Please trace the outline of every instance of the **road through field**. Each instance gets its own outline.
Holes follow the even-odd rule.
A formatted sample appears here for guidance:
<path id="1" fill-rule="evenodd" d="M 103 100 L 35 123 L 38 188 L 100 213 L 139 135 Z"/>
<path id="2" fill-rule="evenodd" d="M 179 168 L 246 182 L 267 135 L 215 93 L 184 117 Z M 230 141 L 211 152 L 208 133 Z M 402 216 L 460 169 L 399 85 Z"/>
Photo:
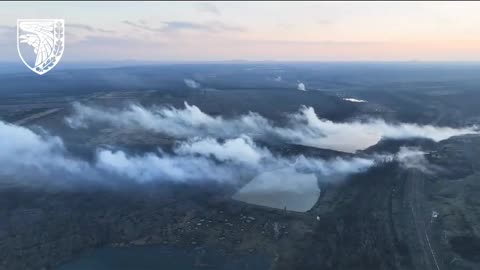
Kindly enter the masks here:
<path id="1" fill-rule="evenodd" d="M 430 239 L 428 229 L 424 220 L 430 220 L 429 215 L 427 219 L 428 213 L 425 208 L 424 193 L 424 177 L 421 172 L 411 170 L 408 174 L 406 181 L 407 191 L 406 195 L 408 202 L 408 206 L 411 210 L 413 221 L 417 235 L 418 243 L 423 252 L 423 265 L 418 269 L 441 270 L 436 253 Z"/>

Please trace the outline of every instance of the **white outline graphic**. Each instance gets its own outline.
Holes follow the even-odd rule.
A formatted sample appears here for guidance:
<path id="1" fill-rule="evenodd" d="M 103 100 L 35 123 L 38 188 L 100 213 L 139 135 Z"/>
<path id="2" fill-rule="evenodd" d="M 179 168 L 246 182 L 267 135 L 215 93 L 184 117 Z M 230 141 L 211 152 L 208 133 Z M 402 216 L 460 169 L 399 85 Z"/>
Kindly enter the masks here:
<path id="1" fill-rule="evenodd" d="M 65 44 L 65 25 L 63 19 L 17 19 L 17 51 L 23 63 L 31 70 L 37 74 L 42 75 L 51 70 L 60 60 L 63 55 Z M 33 67 L 26 62 L 22 55 L 20 48 L 20 43 L 26 43 L 32 47 L 36 56 L 35 63 Z"/>

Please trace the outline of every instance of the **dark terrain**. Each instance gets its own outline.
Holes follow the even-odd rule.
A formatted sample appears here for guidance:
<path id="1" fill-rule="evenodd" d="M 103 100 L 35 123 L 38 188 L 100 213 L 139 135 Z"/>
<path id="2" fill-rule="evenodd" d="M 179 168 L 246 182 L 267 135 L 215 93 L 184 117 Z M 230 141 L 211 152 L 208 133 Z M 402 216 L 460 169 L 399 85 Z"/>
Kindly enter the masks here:
<path id="1" fill-rule="evenodd" d="M 425 156 L 431 166 L 437 168 L 433 173 L 401 167 L 397 162 L 384 162 L 338 183 L 321 184 L 321 197 L 310 211 L 302 213 L 266 208 L 232 200 L 231 196 L 239 186 L 208 183 L 149 183 L 145 184 L 121 183 L 115 186 L 69 185 L 53 188 L 40 184 L 34 187 L 19 186 L 4 178 L 0 183 L 0 269 L 53 269 L 96 247 L 119 247 L 152 244 L 185 249 L 195 253 L 196 262 L 192 269 L 208 267 L 209 262 L 203 250 L 214 250 L 229 260 L 253 254 L 267 258 L 271 269 L 364 269 L 409 270 L 480 269 L 480 135 L 463 135 L 435 143 L 427 139 L 384 140 L 366 150 L 351 154 L 297 145 L 261 142 L 273 151 L 287 155 L 302 154 L 312 157 L 327 157 L 361 155 L 367 153 L 395 153 L 402 145 L 416 146 L 427 152 Z M 75 101 L 102 106 L 115 107 L 134 102 L 146 106 L 166 104 L 181 107 L 185 100 L 212 115 L 233 116 L 251 111 L 257 112 L 274 121 L 281 121 L 286 113 L 297 111 L 301 105 L 313 106 L 320 117 L 335 121 L 345 121 L 365 117 L 380 117 L 389 121 L 458 127 L 480 123 L 480 93 L 479 64 L 382 63 L 253 63 L 247 64 L 158 65 L 101 69 L 62 70 L 39 77 L 26 73 L 0 74 L 0 120 L 35 129 L 39 127 L 62 137 L 68 150 L 79 156 L 90 158 L 98 145 L 117 144 L 132 152 L 146 152 L 157 147 L 168 148 L 175 142 L 172 138 L 105 128 L 73 130 L 65 125 L 64 119 L 71 111 L 71 102 Z M 194 79 L 202 85 L 202 89 L 189 89 L 184 82 L 185 78 Z M 342 100 L 343 96 L 365 99 L 368 103 L 354 103 Z M 308 92 L 302 92 L 295 89 L 297 81 L 305 82 Z M 274 81 L 275 76 L 281 76 L 283 81 Z"/>

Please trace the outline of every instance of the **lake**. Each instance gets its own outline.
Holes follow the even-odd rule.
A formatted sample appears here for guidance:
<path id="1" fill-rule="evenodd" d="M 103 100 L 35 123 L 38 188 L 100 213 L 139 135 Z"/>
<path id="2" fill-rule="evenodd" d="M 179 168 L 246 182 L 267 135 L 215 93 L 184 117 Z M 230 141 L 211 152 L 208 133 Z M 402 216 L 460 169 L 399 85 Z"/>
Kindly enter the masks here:
<path id="1" fill-rule="evenodd" d="M 320 195 L 320 189 L 318 185 L 317 177 L 313 174 L 296 172 L 294 168 L 289 167 L 272 171 L 264 172 L 260 174 L 237 192 L 232 198 L 236 200 L 248 203 L 280 209 L 285 209 L 300 212 L 305 212 L 311 209 L 317 201 Z"/>

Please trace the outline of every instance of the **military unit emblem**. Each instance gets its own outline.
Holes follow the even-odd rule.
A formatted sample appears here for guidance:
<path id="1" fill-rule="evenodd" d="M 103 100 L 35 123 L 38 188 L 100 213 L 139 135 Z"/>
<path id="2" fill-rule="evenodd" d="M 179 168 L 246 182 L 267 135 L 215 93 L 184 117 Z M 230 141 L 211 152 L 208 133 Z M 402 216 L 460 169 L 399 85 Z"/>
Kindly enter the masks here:
<path id="1" fill-rule="evenodd" d="M 65 34 L 64 19 L 19 19 L 17 22 L 17 47 L 20 57 L 26 66 L 36 73 L 40 75 L 44 74 L 49 71 L 58 64 L 63 54 L 65 46 Z"/>

